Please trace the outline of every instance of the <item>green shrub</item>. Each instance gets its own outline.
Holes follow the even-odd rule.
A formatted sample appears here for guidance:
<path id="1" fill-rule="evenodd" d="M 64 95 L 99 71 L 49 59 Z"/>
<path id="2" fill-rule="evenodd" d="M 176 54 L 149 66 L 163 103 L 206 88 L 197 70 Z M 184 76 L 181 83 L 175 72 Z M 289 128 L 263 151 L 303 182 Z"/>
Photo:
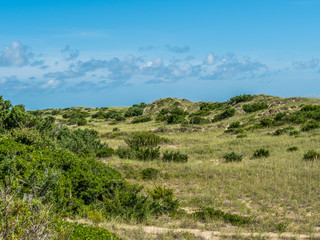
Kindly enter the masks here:
<path id="1" fill-rule="evenodd" d="M 314 121 L 312 121 L 308 122 L 306 125 L 302 125 L 301 127 L 301 131 L 308 131 L 319 128 L 320 126 L 320 124 L 319 123 Z"/>
<path id="2" fill-rule="evenodd" d="M 228 104 L 229 104 L 233 105 L 241 102 L 245 102 L 252 101 L 254 98 L 254 96 L 250 95 L 243 94 L 245 95 L 241 95 L 230 98 L 230 101 L 229 99 Z"/>
<path id="3" fill-rule="evenodd" d="M 165 186 L 155 185 L 155 188 L 151 190 L 149 190 L 149 193 L 154 201 L 158 202 L 161 207 L 160 213 L 164 213 L 173 212 L 177 210 L 180 204 L 178 200 L 174 198 L 174 194 L 172 189 L 166 188 Z"/>
<path id="4" fill-rule="evenodd" d="M 292 131 L 290 131 L 289 134 L 291 136 L 296 136 L 300 135 L 300 131 L 294 130 Z"/>
<path id="5" fill-rule="evenodd" d="M 160 143 L 162 140 L 159 136 L 153 133 L 149 132 L 139 132 L 141 133 L 137 133 L 125 139 L 125 141 L 128 145 L 130 148 L 147 147 L 155 147 L 160 144 Z"/>
<path id="6" fill-rule="evenodd" d="M 225 111 L 220 114 L 216 115 L 213 120 L 213 122 L 220 121 L 224 119 L 229 118 L 235 115 L 235 111 L 236 113 L 235 109 L 231 108 L 227 108 Z"/>
<path id="7" fill-rule="evenodd" d="M 270 156 L 270 154 L 269 150 L 263 149 L 265 148 L 261 148 L 256 150 L 255 150 L 253 154 L 253 158 L 257 158 L 268 157 Z"/>
<path id="8" fill-rule="evenodd" d="M 100 212 L 96 210 L 92 210 L 88 212 L 88 219 L 94 223 L 96 225 L 97 225 L 105 220 L 105 219 L 101 213 L 102 212 Z"/>
<path id="9" fill-rule="evenodd" d="M 224 213 L 224 212 L 220 210 L 216 210 L 210 207 L 205 207 L 193 213 L 192 216 L 197 220 L 203 221 L 205 222 L 214 220 L 219 219 L 232 224 L 238 226 L 246 225 L 252 223 L 252 222 L 251 218 L 237 215 L 236 214 Z"/>
<path id="10" fill-rule="evenodd" d="M 119 111 L 112 109 L 110 110 L 108 110 L 104 115 L 105 118 L 108 119 L 112 119 L 116 121 L 121 121 L 125 120 L 125 118 L 120 111 Z"/>
<path id="11" fill-rule="evenodd" d="M 268 105 L 264 102 L 256 102 L 258 103 L 247 104 L 243 105 L 243 110 L 248 113 L 250 113 L 254 112 L 268 108 Z"/>
<path id="12" fill-rule="evenodd" d="M 77 223 L 61 222 L 59 227 L 63 227 L 71 229 L 73 229 L 68 237 L 69 240 L 121 240 L 120 238 L 106 230 L 106 229 L 88 225 Z"/>
<path id="13" fill-rule="evenodd" d="M 139 160 L 147 161 L 148 160 L 152 160 L 150 161 L 156 160 L 160 158 L 160 147 L 141 147 L 134 149 L 134 151 L 135 157 Z"/>
<path id="14" fill-rule="evenodd" d="M 102 144 L 100 140 L 97 140 L 98 135 L 98 131 L 86 129 L 82 130 L 83 129 L 72 130 L 65 128 L 56 133 L 55 135 L 57 142 L 60 146 L 61 147 L 69 150 L 77 154 L 81 154 L 85 156 L 92 155 L 96 155 L 97 152 L 105 148 L 107 148 L 107 144 Z"/>
<path id="15" fill-rule="evenodd" d="M 238 162 L 242 161 L 242 158 L 243 156 L 239 154 L 236 154 L 235 152 L 232 152 L 224 154 L 223 158 L 224 158 L 226 162 Z"/>
<path id="16" fill-rule="evenodd" d="M 154 179 L 153 180 L 157 178 L 159 175 L 159 170 L 152 168 L 146 168 L 141 171 L 142 179 L 146 180 L 150 180 Z"/>
<path id="17" fill-rule="evenodd" d="M 274 121 L 273 120 L 269 118 L 265 118 L 265 119 L 260 120 L 260 125 L 267 128 L 268 127 L 270 127 L 274 125 Z"/>
<path id="18" fill-rule="evenodd" d="M 287 148 L 287 151 L 290 152 L 297 151 L 298 149 L 298 147 L 294 146 L 295 147 L 291 147 Z"/>
<path id="19" fill-rule="evenodd" d="M 97 152 L 96 156 L 100 158 L 106 158 L 110 157 L 115 153 L 114 149 L 110 148 L 111 147 L 108 147 L 104 148 L 98 151 Z"/>
<path id="20" fill-rule="evenodd" d="M 166 119 L 168 124 L 176 124 L 185 123 L 187 122 L 185 118 L 188 114 L 188 112 L 187 112 L 182 109 L 178 108 L 174 108 L 174 109 L 170 111 Z"/>
<path id="21" fill-rule="evenodd" d="M 216 102 L 213 103 L 209 102 L 204 102 L 200 104 L 200 111 L 209 111 L 223 109 L 226 105 L 226 103 Z"/>
<path id="22" fill-rule="evenodd" d="M 238 121 L 230 123 L 230 126 L 229 124 L 228 129 L 232 129 L 239 128 L 240 127 L 240 123 L 241 122 Z"/>
<path id="23" fill-rule="evenodd" d="M 124 116 L 126 117 L 141 116 L 143 113 L 143 108 L 137 107 L 131 107 L 125 112 Z"/>
<path id="24" fill-rule="evenodd" d="M 149 116 L 140 116 L 135 118 L 132 120 L 132 122 L 133 124 L 140 123 L 148 122 L 152 120 L 153 119 Z"/>
<path id="25" fill-rule="evenodd" d="M 188 156 L 185 154 L 180 153 L 180 151 L 172 151 L 174 150 L 170 151 L 166 150 L 163 154 L 162 160 L 166 162 L 187 162 L 188 160 Z"/>
<path id="26" fill-rule="evenodd" d="M 320 154 L 314 150 L 310 150 L 308 151 L 304 154 L 303 159 L 307 161 L 311 161 L 318 160 L 320 156 Z"/>
<path id="27" fill-rule="evenodd" d="M 124 159 L 130 159 L 134 158 L 134 152 L 131 148 L 127 147 L 125 147 L 119 146 L 115 153 L 121 158 Z"/>
<path id="28" fill-rule="evenodd" d="M 207 119 L 199 116 L 192 116 L 190 120 L 190 124 L 206 124 L 210 123 L 210 120 Z"/>

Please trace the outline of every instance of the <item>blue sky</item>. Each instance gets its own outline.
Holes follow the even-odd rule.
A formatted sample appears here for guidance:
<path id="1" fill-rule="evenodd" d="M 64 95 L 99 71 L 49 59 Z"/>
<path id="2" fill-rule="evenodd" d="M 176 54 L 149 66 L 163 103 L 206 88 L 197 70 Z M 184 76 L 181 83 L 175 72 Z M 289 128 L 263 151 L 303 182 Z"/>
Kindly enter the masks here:
<path id="1" fill-rule="evenodd" d="M 233 96 L 240 94 L 266 94 L 282 96 L 309 96 L 318 97 L 320 93 L 320 0 L 314 0 L 197 0 L 136 0 L 124 1 L 110 0 L 72 1 L 0 0 L 0 95 L 16 104 L 25 104 L 27 109 L 60 108 L 74 106 L 126 106 L 142 102 L 150 102 L 159 98 L 172 97 L 185 98 L 195 101 L 224 101 Z"/>

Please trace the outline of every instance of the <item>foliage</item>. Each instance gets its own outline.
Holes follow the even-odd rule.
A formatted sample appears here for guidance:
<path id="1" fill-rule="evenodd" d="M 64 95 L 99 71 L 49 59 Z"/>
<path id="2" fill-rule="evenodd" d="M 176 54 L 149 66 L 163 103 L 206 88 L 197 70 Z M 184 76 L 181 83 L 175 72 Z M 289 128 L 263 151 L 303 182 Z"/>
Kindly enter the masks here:
<path id="1" fill-rule="evenodd" d="M 203 221 L 205 222 L 217 219 L 219 219 L 232 224 L 238 226 L 246 225 L 252 223 L 252 222 L 251 218 L 242 216 L 236 214 L 224 213 L 223 211 L 219 210 L 215 210 L 214 208 L 208 207 L 204 207 L 198 211 L 194 213 L 193 212 L 193 217 L 197 220 Z"/>
<path id="2" fill-rule="evenodd" d="M 210 120 L 207 119 L 199 116 L 191 116 L 190 123 L 190 124 L 194 123 L 192 124 L 206 124 L 210 123 Z"/>
<path id="3" fill-rule="evenodd" d="M 135 157 L 140 160 L 146 161 L 148 160 L 152 160 L 150 161 L 156 160 L 160 158 L 160 147 L 138 147 L 140 148 L 135 148 L 134 151 Z"/>
<path id="4" fill-rule="evenodd" d="M 243 110 L 248 113 L 250 113 L 254 112 L 268 108 L 268 105 L 264 102 L 256 102 L 258 103 L 247 104 L 243 105 Z"/>
<path id="5" fill-rule="evenodd" d="M 265 148 L 259 148 L 261 149 L 256 149 L 253 154 L 253 158 L 257 158 L 268 157 L 270 156 L 270 154 L 269 150 L 263 149 Z"/>
<path id="6" fill-rule="evenodd" d="M 181 151 L 173 151 L 175 150 L 170 151 L 166 150 L 163 154 L 162 160 L 165 162 L 184 162 L 184 163 L 188 161 L 188 156 L 187 154 L 183 154 L 179 152 Z"/>
<path id="7" fill-rule="evenodd" d="M 220 121 L 224 119 L 229 118 L 235 115 L 235 111 L 236 113 L 235 109 L 231 108 L 227 108 L 225 111 L 220 114 L 216 115 L 213 120 L 213 122 Z"/>
<path id="8" fill-rule="evenodd" d="M 309 131 L 315 129 L 320 128 L 320 124 L 317 122 L 313 120 L 314 121 L 311 121 L 306 124 L 301 126 L 301 131 Z"/>
<path id="9" fill-rule="evenodd" d="M 240 127 L 240 123 L 241 122 L 238 121 L 230 123 L 230 126 L 229 124 L 228 129 L 232 129 L 239 128 Z"/>
<path id="10" fill-rule="evenodd" d="M 63 227 L 72 229 L 71 235 L 67 237 L 70 240 L 120 240 L 120 238 L 106 230 L 106 229 L 88 225 L 76 223 L 62 222 L 62 220 L 59 224 L 60 227 Z"/>
<path id="11" fill-rule="evenodd" d="M 162 141 L 160 137 L 157 135 L 153 133 L 149 132 L 140 132 L 142 133 L 137 133 L 125 139 L 125 141 L 128 145 L 128 146 L 132 148 L 145 147 L 156 147 Z"/>
<path id="12" fill-rule="evenodd" d="M 318 160 L 320 156 L 320 154 L 314 150 L 310 150 L 308 151 L 304 154 L 303 159 L 307 161 L 311 161 Z"/>
<path id="13" fill-rule="evenodd" d="M 148 122 L 152 120 L 153 119 L 149 116 L 140 116 L 135 118 L 132 120 L 132 122 L 133 124 L 138 123 Z"/>
<path id="14" fill-rule="evenodd" d="M 97 157 L 102 158 L 107 158 L 112 156 L 115 152 L 113 148 L 107 147 L 105 148 L 104 148 L 98 151 L 96 155 Z"/>
<path id="15" fill-rule="evenodd" d="M 141 116 L 143 113 L 143 108 L 139 107 L 131 107 L 125 112 L 124 116 L 126 117 Z"/>
<path id="16" fill-rule="evenodd" d="M 80 154 L 84 156 L 96 155 L 98 151 L 108 148 L 107 144 L 102 144 L 100 140 L 97 140 L 98 132 L 94 130 L 88 129 L 83 129 L 71 130 L 67 128 L 64 128 L 55 134 L 55 137 L 60 147 L 67 149 L 73 152 L 73 153 Z"/>
<path id="17" fill-rule="evenodd" d="M 188 114 L 188 112 L 187 112 L 182 109 L 178 108 L 174 108 L 174 109 L 170 111 L 166 119 L 168 124 L 176 124 L 185 123 L 186 121 L 185 116 L 189 115 Z"/>
<path id="18" fill-rule="evenodd" d="M 154 201 L 158 203 L 161 207 L 160 213 L 164 213 L 173 212 L 177 210 L 180 204 L 178 200 L 174 198 L 174 194 L 172 189 L 166 188 L 165 186 L 155 185 L 155 188 L 151 190 L 149 190 L 149 193 Z"/>
<path id="19" fill-rule="evenodd" d="M 159 174 L 159 170 L 158 170 L 154 168 L 146 168 L 141 171 L 142 179 L 146 180 L 150 180 L 155 179 L 157 178 Z"/>
<path id="20" fill-rule="evenodd" d="M 125 119 L 121 112 L 114 109 L 111 109 L 107 111 L 104 115 L 105 118 L 108 119 L 112 119 L 116 121 L 121 121 L 125 120 Z"/>
<path id="21" fill-rule="evenodd" d="M 68 119 L 68 124 L 73 125 L 73 124 L 77 124 L 78 126 L 82 126 L 87 124 L 86 118 L 90 115 L 86 112 L 82 111 L 79 109 L 71 109 L 62 115 L 63 118 Z"/>
<path id="22" fill-rule="evenodd" d="M 240 154 L 236 154 L 235 152 L 232 152 L 224 154 L 224 156 L 223 156 L 227 163 L 228 162 L 238 162 L 242 161 L 242 155 Z"/>
<path id="23" fill-rule="evenodd" d="M 212 103 L 208 102 L 204 102 L 200 104 L 200 111 L 209 111 L 223 109 L 226 105 L 226 103 L 216 102 Z"/>
<path id="24" fill-rule="evenodd" d="M 135 157 L 134 151 L 133 149 L 129 147 L 125 147 L 120 146 L 116 149 L 115 153 L 121 158 L 124 159 L 130 159 Z"/>
<path id="25" fill-rule="evenodd" d="M 55 223 L 58 217 L 51 211 L 50 207 L 42 205 L 40 201 L 29 194 L 25 194 L 23 200 L 18 197 L 20 193 L 20 187 L 9 178 L 4 181 L 5 185 L 4 187 L 0 187 L 0 239 L 20 239 L 25 240 L 30 239 L 34 240 L 39 239 L 51 239 L 56 238 L 63 239 L 61 234 L 57 234 Z"/>
<path id="26" fill-rule="evenodd" d="M 298 149 L 298 147 L 294 146 L 292 147 L 287 148 L 287 151 L 290 152 L 297 151 Z"/>
<path id="27" fill-rule="evenodd" d="M 228 104 L 232 105 L 242 102 L 248 102 L 253 100 L 254 98 L 254 96 L 250 95 L 249 95 L 243 94 L 245 95 L 241 95 L 230 98 L 230 101 L 229 99 Z"/>

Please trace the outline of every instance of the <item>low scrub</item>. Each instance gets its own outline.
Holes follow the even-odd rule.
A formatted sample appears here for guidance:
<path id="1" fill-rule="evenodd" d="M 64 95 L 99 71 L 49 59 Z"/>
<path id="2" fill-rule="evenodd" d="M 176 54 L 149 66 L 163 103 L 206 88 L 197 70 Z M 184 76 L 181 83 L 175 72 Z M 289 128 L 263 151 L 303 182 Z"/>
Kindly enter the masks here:
<path id="1" fill-rule="evenodd" d="M 154 168 L 146 168 L 142 170 L 141 173 L 142 179 L 147 180 L 153 180 L 157 179 L 157 178 L 159 175 L 159 170 L 158 170 Z"/>
<path id="2" fill-rule="evenodd" d="M 231 108 L 227 108 L 225 111 L 220 114 L 216 115 L 213 120 L 213 122 L 221 121 L 221 120 L 229 118 L 235 115 L 235 111 L 236 113 L 235 109 Z"/>
<path id="3" fill-rule="evenodd" d="M 266 103 L 262 102 L 256 102 L 258 103 L 247 104 L 243 105 L 243 110 L 248 113 L 250 113 L 254 112 L 268 108 L 268 105 Z"/>
<path id="4" fill-rule="evenodd" d="M 142 123 L 152 121 L 152 118 L 149 116 L 140 116 L 135 118 L 132 120 L 133 125 L 134 124 L 139 123 Z"/>
<path id="5" fill-rule="evenodd" d="M 223 158 L 224 158 L 226 162 L 238 162 L 242 161 L 242 157 L 244 157 L 240 154 L 236 154 L 235 152 L 232 152 L 224 154 Z"/>
<path id="6" fill-rule="evenodd" d="M 287 151 L 290 152 L 297 151 L 298 149 L 298 147 L 294 146 L 292 147 L 287 148 Z"/>
<path id="7" fill-rule="evenodd" d="M 184 163 L 188 161 L 188 156 L 187 154 L 183 154 L 179 152 L 181 151 L 173 151 L 175 150 L 170 151 L 166 150 L 163 154 L 162 160 L 165 162 L 182 162 Z"/>
<path id="8" fill-rule="evenodd" d="M 263 149 L 265 148 L 259 148 L 261 149 L 256 149 L 253 154 L 253 158 L 258 158 L 269 157 L 270 155 L 270 154 L 269 150 Z"/>
<path id="9" fill-rule="evenodd" d="M 242 216 L 235 214 L 226 213 L 220 210 L 216 210 L 213 208 L 209 207 L 205 207 L 196 212 L 192 214 L 195 219 L 201 221 L 206 222 L 218 219 L 226 222 L 236 226 L 248 225 L 248 224 L 252 223 L 252 219 L 251 218 Z"/>
<path id="10" fill-rule="evenodd" d="M 243 95 L 241 95 L 230 98 L 230 101 L 229 99 L 228 104 L 234 105 L 235 104 L 242 102 L 248 102 L 253 100 L 254 98 L 254 96 L 245 94 Z"/>
<path id="11" fill-rule="evenodd" d="M 310 150 L 308 151 L 304 154 L 303 159 L 306 161 L 311 161 L 318 160 L 320 157 L 320 153 L 319 153 L 314 150 Z"/>

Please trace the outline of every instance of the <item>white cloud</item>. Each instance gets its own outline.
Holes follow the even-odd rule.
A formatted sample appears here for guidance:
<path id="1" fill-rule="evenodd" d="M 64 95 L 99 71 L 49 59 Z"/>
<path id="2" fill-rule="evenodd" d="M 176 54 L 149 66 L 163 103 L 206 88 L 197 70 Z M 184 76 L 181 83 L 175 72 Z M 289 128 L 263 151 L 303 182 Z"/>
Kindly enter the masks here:
<path id="1" fill-rule="evenodd" d="M 319 59 L 313 58 L 310 60 L 305 62 L 299 61 L 301 62 L 295 61 L 297 62 L 293 62 L 293 67 L 298 70 L 312 69 L 317 67 L 319 64 Z"/>
<path id="2" fill-rule="evenodd" d="M 34 54 L 31 52 L 29 47 L 18 42 L 14 42 L 13 41 L 12 46 L 5 46 L 1 54 L 0 59 L 0 66 L 16 66 L 20 67 L 23 66 L 28 65 L 31 59 L 33 58 Z"/>

